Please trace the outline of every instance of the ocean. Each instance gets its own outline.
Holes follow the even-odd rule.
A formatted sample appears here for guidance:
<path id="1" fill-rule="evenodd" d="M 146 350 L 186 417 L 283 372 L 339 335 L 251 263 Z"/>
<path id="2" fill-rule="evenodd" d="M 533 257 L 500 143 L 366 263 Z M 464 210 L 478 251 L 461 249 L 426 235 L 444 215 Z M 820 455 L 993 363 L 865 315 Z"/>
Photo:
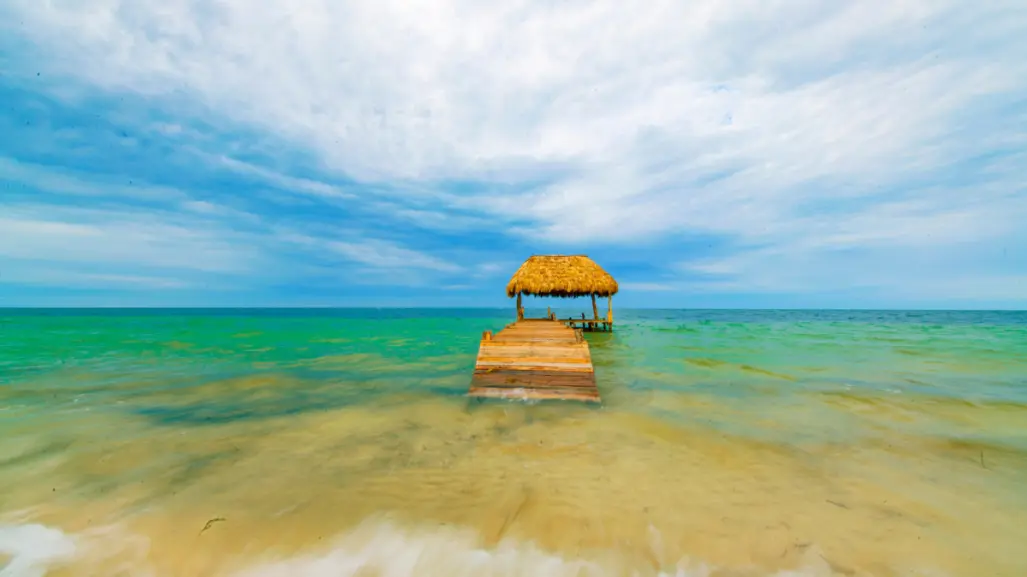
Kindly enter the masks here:
<path id="1" fill-rule="evenodd" d="M 241 577 L 565 576 L 812 577 L 841 576 L 1024 577 L 1027 571 L 1027 312 L 618 310 L 616 332 L 587 334 L 603 401 L 600 407 L 564 402 L 469 401 L 465 396 L 482 331 L 510 323 L 513 310 L 373 309 L 95 310 L 0 310 L 0 576 L 220 576 Z"/>

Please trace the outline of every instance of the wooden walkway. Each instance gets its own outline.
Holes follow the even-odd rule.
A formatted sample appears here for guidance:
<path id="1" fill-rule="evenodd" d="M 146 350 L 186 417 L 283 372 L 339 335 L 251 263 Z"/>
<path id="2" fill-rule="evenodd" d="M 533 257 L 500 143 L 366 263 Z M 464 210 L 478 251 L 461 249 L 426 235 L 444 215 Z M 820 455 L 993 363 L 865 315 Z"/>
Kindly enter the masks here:
<path id="1" fill-rule="evenodd" d="M 505 398 L 539 400 L 546 399 L 558 399 L 600 402 L 588 344 L 583 338 L 580 331 L 566 326 L 564 322 L 547 319 L 517 320 L 493 336 L 489 331 L 483 335 L 468 396 L 480 398 Z"/>

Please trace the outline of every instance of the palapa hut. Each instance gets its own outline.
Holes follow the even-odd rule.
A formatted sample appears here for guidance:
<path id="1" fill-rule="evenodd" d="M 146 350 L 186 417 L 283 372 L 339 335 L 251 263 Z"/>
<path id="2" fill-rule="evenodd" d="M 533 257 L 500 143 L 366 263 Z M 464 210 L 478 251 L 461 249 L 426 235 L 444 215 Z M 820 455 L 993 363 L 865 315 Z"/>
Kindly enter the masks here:
<path id="1" fill-rule="evenodd" d="M 507 286 L 507 296 L 517 298 L 517 321 L 509 324 L 494 335 L 491 330 L 483 332 L 468 395 L 473 398 L 515 398 L 533 400 L 559 399 L 600 402 L 589 345 L 581 331 L 599 328 L 610 330 L 613 324 L 612 295 L 617 293 L 618 285 L 611 275 L 586 256 L 537 255 L 529 258 L 515 273 Z M 569 297 L 592 296 L 593 318 L 558 320 L 550 311 L 545 319 L 524 319 L 522 295 Z M 595 296 L 603 296 L 611 300 L 605 320 L 599 318 Z"/>
<path id="2" fill-rule="evenodd" d="M 613 320 L 612 307 L 612 296 L 618 292 L 618 285 L 614 278 L 591 259 L 583 255 L 535 255 L 526 260 L 512 277 L 506 288 L 508 297 L 517 297 L 517 320 L 523 320 L 524 316 L 521 295 L 548 296 L 564 298 L 591 296 L 594 319 L 566 319 L 573 324 L 581 324 L 583 328 L 594 329 L 600 326 L 607 329 L 612 329 Z M 608 298 L 608 311 L 605 319 L 600 319 L 596 301 L 596 296 Z"/>

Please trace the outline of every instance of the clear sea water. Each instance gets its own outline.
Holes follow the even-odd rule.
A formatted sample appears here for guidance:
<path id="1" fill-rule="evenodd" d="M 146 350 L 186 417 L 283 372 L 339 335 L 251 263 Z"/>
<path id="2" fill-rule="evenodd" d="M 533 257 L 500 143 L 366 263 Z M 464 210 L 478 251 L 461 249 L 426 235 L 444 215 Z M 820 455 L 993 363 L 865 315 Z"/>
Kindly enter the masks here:
<path id="1" fill-rule="evenodd" d="M 512 321 L 512 310 L 0 310 L 0 576 L 515 576 L 572 575 L 801 576 L 1026 576 L 1027 555 L 1027 312 L 617 311 L 617 332 L 588 335 L 603 403 L 597 408 L 572 403 L 470 402 L 465 396 L 481 333 Z"/>

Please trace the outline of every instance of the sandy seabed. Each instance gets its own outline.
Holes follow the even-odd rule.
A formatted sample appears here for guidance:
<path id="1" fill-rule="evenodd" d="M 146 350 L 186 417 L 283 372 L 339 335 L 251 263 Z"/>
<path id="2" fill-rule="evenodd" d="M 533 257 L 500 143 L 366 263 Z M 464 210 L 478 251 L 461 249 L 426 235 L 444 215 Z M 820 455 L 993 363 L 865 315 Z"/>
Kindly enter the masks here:
<path id="1" fill-rule="evenodd" d="M 1019 491 L 1027 465 L 1021 452 L 912 435 L 871 436 L 847 442 L 780 443 L 730 435 L 702 423 L 725 409 L 670 393 L 647 397 L 644 405 L 695 417 L 671 422 L 621 404 L 599 409 L 570 405 L 469 404 L 460 399 L 408 394 L 384 397 L 376 403 L 255 421 L 184 427 L 157 426 L 147 419 L 96 411 L 68 412 L 58 428 L 16 429 L 1 441 L 0 553 L 8 561 L 2 577 L 85 575 L 220 576 L 583 575 L 794 576 L 1027 576 L 1027 510 Z M 781 425 L 816 422 L 817 414 L 775 414 L 770 408 L 763 418 Z M 896 419 L 911 418 L 924 408 L 895 402 L 877 409 Z M 996 426 L 1014 426 L 1019 413 L 997 407 L 989 417 Z M 962 409 L 955 403 L 934 408 L 952 418 Z M 838 398 L 855 406 L 866 400 Z"/>

